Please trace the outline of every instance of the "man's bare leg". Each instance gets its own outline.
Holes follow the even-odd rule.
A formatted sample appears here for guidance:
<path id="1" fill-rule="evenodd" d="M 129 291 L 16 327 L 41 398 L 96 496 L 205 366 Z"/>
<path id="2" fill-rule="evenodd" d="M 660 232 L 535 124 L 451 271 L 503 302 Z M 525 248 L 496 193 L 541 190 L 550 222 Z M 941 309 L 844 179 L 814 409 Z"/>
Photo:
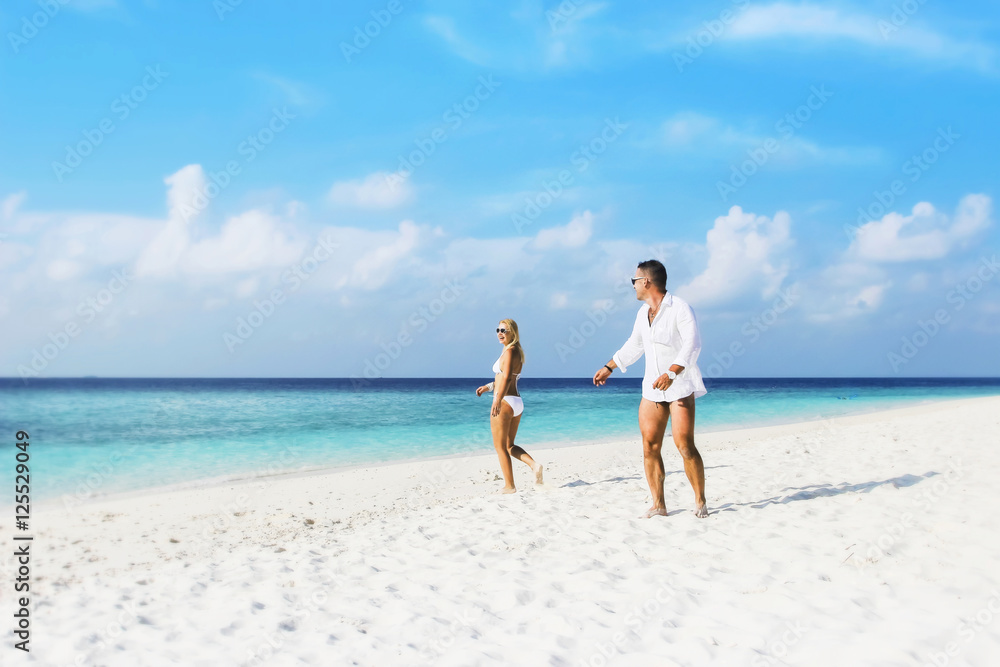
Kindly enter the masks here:
<path id="1" fill-rule="evenodd" d="M 685 472 L 694 492 L 696 503 L 695 514 L 700 518 L 708 517 L 705 495 L 705 480 L 703 460 L 695 446 L 694 437 L 695 409 L 695 398 L 690 395 L 684 398 L 669 403 L 673 439 L 676 446 L 683 459 Z"/>
<path id="2" fill-rule="evenodd" d="M 654 402 L 642 397 L 639 408 L 639 425 L 643 443 L 643 452 L 644 468 L 647 481 L 653 500 L 653 504 L 645 514 L 645 518 L 659 515 L 663 516 L 667 515 L 664 498 L 664 482 L 665 474 L 661 451 L 663 438 L 670 413 L 667 404 Z"/>
<path id="3" fill-rule="evenodd" d="M 505 483 L 501 493 L 507 494 L 516 492 L 514 483 L 511 458 L 506 445 L 511 422 L 513 415 L 513 410 L 506 401 L 502 401 L 500 407 L 500 414 L 495 417 L 491 415 L 490 423 L 495 449 L 497 453 Z"/>
<path id="4" fill-rule="evenodd" d="M 522 414 L 512 419 L 508 435 L 507 445 L 507 449 L 511 457 L 515 458 L 529 466 L 534 474 L 536 484 L 543 484 L 543 466 L 535 461 L 527 452 L 520 447 L 514 444 L 514 442 Z"/>

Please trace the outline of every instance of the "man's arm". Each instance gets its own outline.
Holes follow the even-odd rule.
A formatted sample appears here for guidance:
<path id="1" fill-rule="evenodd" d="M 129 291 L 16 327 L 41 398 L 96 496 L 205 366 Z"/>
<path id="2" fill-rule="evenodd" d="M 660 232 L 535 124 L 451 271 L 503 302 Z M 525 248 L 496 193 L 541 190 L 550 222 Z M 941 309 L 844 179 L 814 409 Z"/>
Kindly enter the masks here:
<path id="1" fill-rule="evenodd" d="M 679 309 L 676 321 L 677 328 L 681 338 L 682 344 L 676 359 L 669 370 L 677 376 L 697 360 L 701 347 L 700 337 L 693 311 L 687 304 L 678 305 Z M 674 380 L 665 372 L 653 384 L 654 388 L 662 390 L 668 389 Z"/>
<path id="2" fill-rule="evenodd" d="M 674 365 L 683 368 L 693 365 L 700 353 L 701 347 L 700 335 L 695 316 L 689 305 L 684 304 L 677 316 L 676 325 L 682 341 L 682 345 L 675 360 Z"/>
<path id="3" fill-rule="evenodd" d="M 623 373 L 626 372 L 628 366 L 636 362 L 643 355 L 644 351 L 642 336 L 639 323 L 639 317 L 637 316 L 632 332 L 624 344 L 613 356 L 611 361 L 608 365 L 612 368 L 620 368 Z"/>
<path id="4" fill-rule="evenodd" d="M 618 368 L 625 372 L 628 365 L 635 363 L 643 355 L 644 351 L 641 331 L 639 327 L 639 319 L 638 315 L 632 332 L 621 349 L 617 351 L 609 362 L 595 373 L 593 380 L 594 384 L 599 386 L 604 385 L 607 379 L 611 374 L 613 369 Z"/>

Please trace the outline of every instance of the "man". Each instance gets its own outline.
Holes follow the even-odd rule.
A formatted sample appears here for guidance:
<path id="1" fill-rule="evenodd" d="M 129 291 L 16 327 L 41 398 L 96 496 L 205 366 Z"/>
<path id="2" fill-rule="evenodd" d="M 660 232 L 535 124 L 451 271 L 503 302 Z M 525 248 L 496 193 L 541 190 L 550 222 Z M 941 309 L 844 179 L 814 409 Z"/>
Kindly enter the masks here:
<path id="1" fill-rule="evenodd" d="M 645 372 L 638 415 L 643 444 L 645 473 L 654 503 L 643 518 L 667 515 L 664 498 L 664 466 L 661 454 L 662 442 L 668 420 L 672 423 L 673 440 L 683 458 L 686 475 L 694 491 L 696 504 L 695 515 L 701 519 L 708 516 L 704 491 L 704 464 L 694 442 L 695 399 L 707 393 L 696 362 L 701 348 L 700 338 L 694 313 L 686 302 L 666 291 L 667 271 L 657 259 L 639 263 L 632 281 L 637 300 L 645 302 L 639 309 L 631 336 L 609 362 L 593 376 L 594 385 L 603 386 L 615 367 L 623 372 L 645 354 Z"/>

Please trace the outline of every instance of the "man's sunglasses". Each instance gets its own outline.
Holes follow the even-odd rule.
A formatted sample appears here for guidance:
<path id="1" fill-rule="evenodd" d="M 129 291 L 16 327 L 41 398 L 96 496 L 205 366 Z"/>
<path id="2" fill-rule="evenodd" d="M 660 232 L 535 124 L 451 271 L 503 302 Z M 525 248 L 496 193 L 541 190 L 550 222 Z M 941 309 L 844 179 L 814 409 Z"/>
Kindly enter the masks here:
<path id="1" fill-rule="evenodd" d="M 633 286 L 634 286 L 637 281 L 647 279 L 644 277 L 634 277 L 630 279 Z"/>

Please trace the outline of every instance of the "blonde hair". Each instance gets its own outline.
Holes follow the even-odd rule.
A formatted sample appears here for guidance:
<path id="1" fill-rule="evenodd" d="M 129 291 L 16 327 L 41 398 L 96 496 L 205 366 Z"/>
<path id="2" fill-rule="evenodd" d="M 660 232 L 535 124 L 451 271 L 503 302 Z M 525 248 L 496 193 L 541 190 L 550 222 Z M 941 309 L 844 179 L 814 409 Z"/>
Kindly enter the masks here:
<path id="1" fill-rule="evenodd" d="M 505 345 L 505 350 L 511 348 L 515 350 L 519 355 L 523 366 L 525 359 L 525 355 L 520 342 L 518 330 L 516 322 L 508 318 L 500 320 L 500 324 L 507 329 L 508 335 L 512 337 L 513 339 Z"/>

